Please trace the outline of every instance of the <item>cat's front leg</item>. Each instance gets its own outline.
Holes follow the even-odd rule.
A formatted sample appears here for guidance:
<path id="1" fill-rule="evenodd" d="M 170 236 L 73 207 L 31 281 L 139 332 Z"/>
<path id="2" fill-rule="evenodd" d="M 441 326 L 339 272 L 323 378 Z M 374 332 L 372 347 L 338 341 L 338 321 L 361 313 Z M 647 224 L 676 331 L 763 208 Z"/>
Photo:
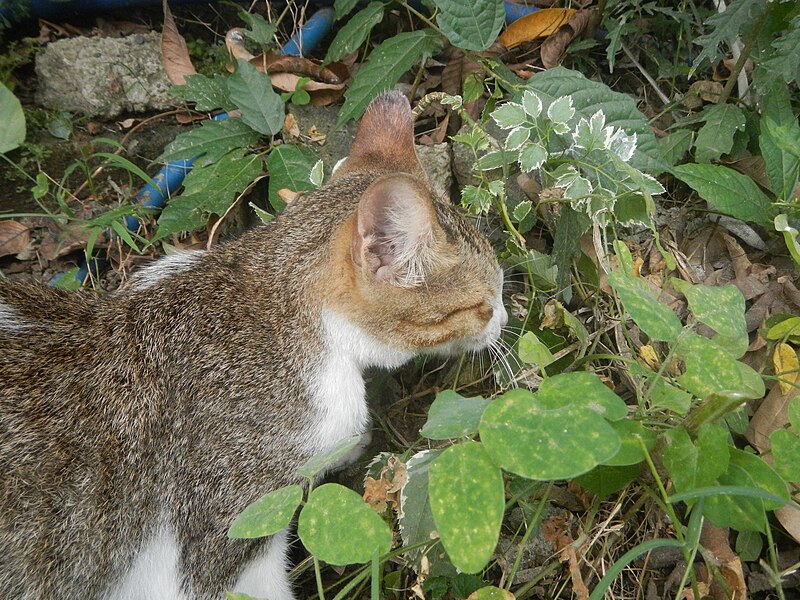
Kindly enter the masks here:
<path id="1" fill-rule="evenodd" d="M 257 598 L 266 598 L 270 600 L 294 600 L 295 596 L 292 591 L 287 572 L 288 567 L 287 554 L 288 548 L 287 531 L 283 530 L 273 536 L 265 545 L 263 550 L 245 565 L 232 588 L 232 592 L 244 593 Z"/>

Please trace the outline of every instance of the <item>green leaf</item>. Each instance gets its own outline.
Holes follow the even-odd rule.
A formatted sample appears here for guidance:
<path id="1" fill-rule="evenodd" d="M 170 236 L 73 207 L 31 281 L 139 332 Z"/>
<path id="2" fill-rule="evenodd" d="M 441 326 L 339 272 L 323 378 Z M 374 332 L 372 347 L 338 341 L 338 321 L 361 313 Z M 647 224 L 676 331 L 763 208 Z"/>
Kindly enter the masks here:
<path id="1" fill-rule="evenodd" d="M 673 311 L 651 296 L 650 287 L 645 281 L 640 278 L 626 275 L 619 271 L 614 271 L 608 275 L 608 281 L 620 298 L 624 307 L 636 323 L 652 340 L 663 341 L 672 341 L 676 340 L 682 329 L 681 323 Z"/>
<path id="2" fill-rule="evenodd" d="M 521 104 L 513 102 L 506 102 L 491 113 L 491 117 L 500 128 L 507 129 L 513 129 L 525 125 L 528 119 L 526 112 Z"/>
<path id="3" fill-rule="evenodd" d="M 519 389 L 508 392 L 493 401 L 484 413 L 479 430 L 484 447 L 496 464 L 508 471 L 530 479 L 546 480 L 557 479 L 570 479 L 586 472 L 615 455 L 620 447 L 620 438 L 606 420 L 595 412 L 586 409 L 584 403 L 576 403 L 553 410 L 543 410 L 538 408 L 535 395 L 526 390 Z"/>
<path id="4" fill-rule="evenodd" d="M 800 241 L 798 240 L 799 234 L 798 230 L 790 226 L 788 222 L 788 218 L 786 214 L 777 214 L 774 219 L 774 226 L 775 230 L 783 234 L 785 244 L 795 262 L 800 266 Z"/>
<path id="5" fill-rule="evenodd" d="M 761 0 L 737 0 L 728 4 L 727 9 L 721 12 L 716 12 L 706 19 L 704 25 L 709 32 L 695 39 L 694 43 L 702 46 L 702 50 L 694 59 L 692 65 L 692 73 L 707 62 L 713 64 L 721 57 L 720 45 L 725 44 L 726 46 L 739 37 L 743 39 L 748 39 L 748 34 L 753 24 L 757 23 L 767 4 Z"/>
<path id="6" fill-rule="evenodd" d="M 267 46 L 271 44 L 274 36 L 277 29 L 276 25 L 268 22 L 260 15 L 255 13 L 250 13 L 239 9 L 238 14 L 241 19 L 246 22 L 250 30 L 245 30 L 245 35 L 257 43 L 262 46 Z"/>
<path id="7" fill-rule="evenodd" d="M 337 20 L 341 19 L 345 16 L 350 13 L 357 4 L 359 0 L 335 0 L 334 2 L 335 16 Z"/>
<path id="8" fill-rule="evenodd" d="M 719 286 L 694 285 L 682 280 L 672 279 L 673 287 L 684 295 L 688 302 L 689 309 L 698 320 L 710 327 L 717 333 L 727 339 L 723 348 L 736 358 L 740 357 L 746 352 L 749 342 L 745 317 L 745 300 L 739 289 L 731 285 Z"/>
<path id="9" fill-rule="evenodd" d="M 554 265 L 557 267 L 557 289 L 570 290 L 570 277 L 572 258 L 580 252 L 580 238 L 591 226 L 592 222 L 586 214 L 574 210 L 565 204 L 561 209 L 561 215 L 556 226 L 552 255 Z M 571 298 L 565 293 L 566 300 Z"/>
<path id="10" fill-rule="evenodd" d="M 353 16 L 344 26 L 340 28 L 331 42 L 324 60 L 325 65 L 339 60 L 357 50 L 365 41 L 374 27 L 383 20 L 384 12 L 384 6 L 382 2 L 373 1 Z"/>
<path id="11" fill-rule="evenodd" d="M 735 360 L 730 354 L 721 350 L 718 344 L 706 338 L 690 333 L 683 338 L 676 348 L 676 354 L 684 360 L 686 367 L 684 374 L 678 378 L 678 383 L 699 398 L 705 398 L 717 394 L 725 395 L 731 393 L 740 397 L 739 402 L 749 399 L 761 398 L 764 394 L 764 386 L 760 376 L 748 366 Z"/>
<path id="12" fill-rule="evenodd" d="M 358 70 L 349 89 L 345 93 L 345 101 L 339 113 L 337 127 L 342 125 L 351 118 L 359 118 L 372 100 L 382 92 L 392 88 L 399 78 L 424 56 L 430 56 L 440 48 L 441 38 L 437 33 L 429 28 L 417 31 L 400 33 L 386 40 L 373 50 L 367 63 Z"/>
<path id="13" fill-rule="evenodd" d="M 620 397 L 607 387 L 601 381 L 595 374 L 581 371 L 564 373 L 547 378 L 541 384 L 536 396 L 539 407 L 546 410 L 556 409 L 571 405 L 578 405 L 583 409 L 588 409 L 610 421 L 617 421 L 624 418 L 627 414 L 627 407 Z"/>
<path id="14" fill-rule="evenodd" d="M 771 449 L 774 460 L 774 466 L 777 473 L 787 481 L 792 482 L 800 482 L 800 437 L 794 433 L 784 429 L 778 429 L 769 436 L 771 443 Z"/>
<path id="15" fill-rule="evenodd" d="M 713 485 L 717 478 L 727 470 L 729 455 L 728 434 L 722 427 L 715 425 L 704 425 L 699 429 L 696 444 L 692 442 L 686 430 L 681 426 L 664 432 L 665 446 L 663 452 L 663 463 L 669 474 L 675 489 L 678 493 Z"/>
<path id="16" fill-rule="evenodd" d="M 719 527 L 730 527 L 740 531 L 755 531 L 764 532 L 766 523 L 765 510 L 774 510 L 782 505 L 778 502 L 764 499 L 720 494 L 706 498 L 704 512 L 708 520 Z M 726 473 L 719 477 L 719 484 L 725 486 L 738 486 L 763 491 L 783 499 L 789 499 L 785 483 L 777 473 L 759 457 L 730 447 L 730 463 Z"/>
<path id="17" fill-rule="evenodd" d="M 796 432 L 800 433 L 800 397 L 795 397 L 789 401 L 788 408 L 788 420 L 790 425 L 794 428 Z M 796 480 L 800 482 L 800 479 Z"/>
<path id="18" fill-rule="evenodd" d="M 25 141 L 26 133 L 26 126 L 25 117 L 20 102 L 16 97 L 4 84 L 0 83 L 0 153 L 5 154 L 17 148 Z"/>
<path id="19" fill-rule="evenodd" d="M 357 493 L 338 484 L 328 483 L 312 490 L 299 516 L 297 529 L 298 535 L 309 552 L 319 559 L 333 565 L 361 564 L 369 562 L 375 552 L 382 554 L 391 550 L 392 532 L 381 517 L 370 508 Z"/>
<path id="20" fill-rule="evenodd" d="M 476 591 L 471 595 L 469 596 L 469 600 L 515 600 L 515 596 L 510 591 L 493 586 L 486 586 Z"/>
<path id="21" fill-rule="evenodd" d="M 770 51 L 766 53 L 768 57 L 754 72 L 755 82 L 763 89 L 769 88 L 776 82 L 783 84 L 789 84 L 793 82 L 800 82 L 800 61 L 796 61 L 796 51 L 800 44 L 800 15 L 793 18 L 781 36 L 772 42 Z"/>
<path id="22" fill-rule="evenodd" d="M 250 206 L 258 217 L 262 224 L 267 224 L 273 221 L 275 217 L 270 213 L 250 202 L 249 204 Z"/>
<path id="23" fill-rule="evenodd" d="M 701 117 L 705 120 L 705 124 L 699 129 L 695 142 L 695 157 L 698 163 L 706 163 L 718 159 L 723 155 L 729 153 L 733 145 L 735 132 L 745 129 L 745 115 L 739 107 L 731 104 L 722 105 L 711 105 L 705 108 Z"/>
<path id="24" fill-rule="evenodd" d="M 261 137 L 240 119 L 231 118 L 220 121 L 206 121 L 200 127 L 179 135 L 166 148 L 157 160 L 161 162 L 166 162 L 199 157 L 195 162 L 194 167 L 204 166 L 219 160 L 224 155 L 237 148 L 244 148 L 253 144 Z"/>
<path id="25" fill-rule="evenodd" d="M 158 220 L 159 227 L 155 239 L 160 239 L 170 234 L 185 231 L 191 231 L 204 225 L 209 214 L 223 215 L 238 195 L 243 191 L 262 173 L 263 161 L 261 157 L 255 154 L 245 155 L 243 149 L 238 149 L 223 156 L 213 163 L 194 167 L 184 180 L 184 190 L 181 196 L 171 200 L 163 210 Z"/>
<path id="26" fill-rule="evenodd" d="M 619 452 L 609 460 L 604 461 L 604 465 L 615 466 L 624 466 L 637 464 L 645 460 L 645 456 L 640 443 L 640 439 L 647 449 L 648 453 L 652 451 L 656 443 L 656 433 L 652 430 L 645 427 L 639 422 L 628 419 L 622 419 L 611 424 L 620 437 L 621 445 Z"/>
<path id="27" fill-rule="evenodd" d="M 428 418 L 420 433 L 428 439 L 443 440 L 464 437 L 476 433 L 485 407 L 489 404 L 489 400 L 480 397 L 464 398 L 452 390 L 445 390 L 437 395 L 429 410 Z"/>
<path id="28" fill-rule="evenodd" d="M 668 383 L 663 377 L 656 377 L 652 379 L 650 391 L 651 404 L 653 408 L 669 410 L 681 415 L 685 415 L 691 407 L 692 399 L 692 395 Z"/>
<path id="29" fill-rule="evenodd" d="M 355 449 L 361 443 L 361 436 L 355 435 L 345 439 L 323 453 L 317 454 L 296 470 L 298 474 L 309 479 L 312 479 L 333 466 Z"/>
<path id="30" fill-rule="evenodd" d="M 673 173 L 699 194 L 715 210 L 742 220 L 749 221 L 767 227 L 771 225 L 773 212 L 769 199 L 749 177 L 722 165 L 700 164 L 685 164 L 673 168 Z"/>
<path id="31" fill-rule="evenodd" d="M 239 59 L 235 73 L 228 78 L 228 86 L 231 100 L 242 112 L 242 121 L 258 132 L 264 135 L 275 135 L 282 130 L 285 118 L 283 102 L 278 94 L 274 92 L 269 76 L 259 71 L 247 61 Z"/>
<path id="32" fill-rule="evenodd" d="M 170 94 L 177 95 L 189 102 L 194 102 L 198 111 L 211 111 L 218 109 L 230 110 L 235 107 L 231 102 L 227 84 L 228 78 L 216 74 L 212 79 L 201 74 L 195 74 L 185 77 L 186 84 L 173 86 L 169 90 Z"/>
<path id="33" fill-rule="evenodd" d="M 800 127 L 795 119 L 787 123 L 781 123 L 773 119 L 770 113 L 765 112 L 760 121 L 761 132 L 759 142 L 771 188 L 780 201 L 790 201 L 800 177 Z"/>
<path id="34" fill-rule="evenodd" d="M 605 115 L 605 125 L 622 128 L 627 135 L 637 134 L 637 148 L 630 162 L 636 168 L 654 175 L 659 174 L 667 168 L 655 137 L 646 118 L 638 109 L 633 99 L 628 95 L 614 91 L 602 83 L 589 80 L 579 72 L 559 67 L 540 72 L 529 80 L 526 89 L 533 91 L 540 97 L 546 109 L 555 100 L 564 96 L 571 96 L 576 113 L 573 119 L 573 125 L 582 117 L 588 119 L 600 109 Z"/>
<path id="35" fill-rule="evenodd" d="M 309 176 L 315 165 L 316 157 L 311 149 L 299 146 L 285 144 L 273 148 L 267 159 L 267 167 L 270 175 L 269 182 L 269 199 L 270 203 L 276 211 L 282 211 L 286 204 L 278 195 L 278 190 L 286 188 L 296 192 L 314 191 L 314 187 Z"/>
<path id="36" fill-rule="evenodd" d="M 760 533 L 749 531 L 743 531 L 736 536 L 735 550 L 742 562 L 754 562 L 760 557 L 763 547 L 763 541 Z"/>
<path id="37" fill-rule="evenodd" d="M 73 132 L 73 125 L 71 115 L 68 111 L 59 111 L 52 119 L 47 122 L 47 128 L 50 134 L 60 139 L 67 140 L 69 139 Z"/>
<path id="38" fill-rule="evenodd" d="M 538 365 L 541 369 L 553 362 L 554 358 L 549 348 L 532 332 L 528 331 L 523 334 L 519 340 L 518 345 L 518 357 L 527 364 Z"/>
<path id="39" fill-rule="evenodd" d="M 228 537 L 233 538 L 252 539 L 272 535 L 282 530 L 288 525 L 301 501 L 303 496 L 302 488 L 298 485 L 292 485 L 272 491 L 247 507 L 236 519 L 228 531 Z"/>
<path id="40" fill-rule="evenodd" d="M 503 0 L 473 0 L 466 2 L 459 0 L 434 0 L 435 5 L 440 11 L 437 16 L 437 24 L 448 39 L 454 46 L 467 50 L 480 51 L 486 50 L 495 40 L 503 24 L 505 16 L 505 8 Z"/>
<path id="41" fill-rule="evenodd" d="M 497 544 L 504 511 L 504 489 L 501 471 L 492 462 L 480 443 L 466 442 L 446 449 L 429 467 L 430 504 L 441 540 L 453 564 L 463 572 L 476 573 L 482 570 L 491 558 Z"/>
<path id="42" fill-rule="evenodd" d="M 658 140 L 659 147 L 668 165 L 674 165 L 681 161 L 685 156 L 692 144 L 693 136 L 693 131 L 686 129 L 682 129 L 671 133 L 665 137 Z"/>
<path id="43" fill-rule="evenodd" d="M 615 467 L 600 465 L 591 471 L 574 479 L 577 483 L 589 491 L 602 498 L 606 497 L 621 490 L 638 477 L 640 473 L 640 469 L 638 465 L 631 465 L 620 467 Z"/>

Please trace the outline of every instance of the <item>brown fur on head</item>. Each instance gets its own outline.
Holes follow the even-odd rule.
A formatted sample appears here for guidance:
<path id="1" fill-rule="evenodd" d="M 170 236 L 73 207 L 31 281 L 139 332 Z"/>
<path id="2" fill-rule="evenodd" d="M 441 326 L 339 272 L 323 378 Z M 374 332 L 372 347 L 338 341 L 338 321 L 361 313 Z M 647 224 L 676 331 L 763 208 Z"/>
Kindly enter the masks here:
<path id="1" fill-rule="evenodd" d="M 482 337 L 494 315 L 504 325 L 505 315 L 499 296 L 502 278 L 494 253 L 484 237 L 447 202 L 433 196 L 414 149 L 412 115 L 407 99 L 396 91 L 378 97 L 367 111 L 349 156 L 335 177 L 347 178 L 349 174 L 371 171 L 379 174 L 360 197 L 356 211 L 338 232 L 333 247 L 331 277 L 325 280 L 325 296 L 329 298 L 329 307 L 342 314 L 380 340 L 392 346 L 415 351 L 461 350 L 484 345 Z"/>

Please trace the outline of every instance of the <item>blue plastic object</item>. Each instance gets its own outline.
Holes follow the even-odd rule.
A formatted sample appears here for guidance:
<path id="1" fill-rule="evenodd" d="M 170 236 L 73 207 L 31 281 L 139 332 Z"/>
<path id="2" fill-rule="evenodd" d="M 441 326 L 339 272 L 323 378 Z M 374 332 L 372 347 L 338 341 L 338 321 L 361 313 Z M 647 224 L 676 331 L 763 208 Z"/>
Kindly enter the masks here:
<path id="1" fill-rule="evenodd" d="M 540 9 L 536 7 L 528 6 L 522 4 L 518 4 L 507 1 L 505 3 L 505 10 L 506 12 L 505 21 L 507 25 L 529 14 L 539 11 Z"/>
<path id="2" fill-rule="evenodd" d="M 24 16 L 54 20 L 72 17 L 80 14 L 93 13 L 112 10 L 126 9 L 144 6 L 161 6 L 162 0 L 28 0 L 28 3 L 18 3 L 26 6 L 26 15 L 5 6 L 6 2 L 0 2 L 0 15 L 12 22 L 15 22 Z M 210 0 L 169 0 L 174 4 L 190 4 L 211 3 Z"/>
<path id="3" fill-rule="evenodd" d="M 281 53 L 287 55 L 306 56 L 313 50 L 330 30 L 333 24 L 335 17 L 335 12 L 333 8 L 328 7 L 319 9 L 287 43 L 282 49 Z"/>

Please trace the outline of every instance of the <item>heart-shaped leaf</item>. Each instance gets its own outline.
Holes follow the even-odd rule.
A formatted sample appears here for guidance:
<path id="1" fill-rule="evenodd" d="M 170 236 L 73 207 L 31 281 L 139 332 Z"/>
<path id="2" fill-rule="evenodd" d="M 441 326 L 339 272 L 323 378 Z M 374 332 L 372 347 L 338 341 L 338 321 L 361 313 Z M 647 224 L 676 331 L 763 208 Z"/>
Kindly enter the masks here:
<path id="1" fill-rule="evenodd" d="M 271 492 L 248 506 L 236 519 L 228 531 L 228 536 L 232 538 L 242 538 L 246 539 L 263 537 L 277 533 L 288 525 L 303 496 L 302 488 L 298 485 L 291 485 Z"/>
<path id="2" fill-rule="evenodd" d="M 392 536 L 391 531 L 381 517 L 370 508 L 357 493 L 338 484 L 329 483 L 314 489 L 310 494 L 307 502 L 300 514 L 298 521 L 298 535 L 309 552 L 319 559 L 333 565 L 342 565 L 368 563 L 376 552 L 382 554 L 391 550 Z"/>
<path id="3" fill-rule="evenodd" d="M 476 433 L 484 410 L 490 401 L 481 397 L 465 398 L 451 390 L 445 390 L 437 395 L 429 410 L 428 419 L 419 433 L 428 439 L 441 440 L 463 437 Z"/>

